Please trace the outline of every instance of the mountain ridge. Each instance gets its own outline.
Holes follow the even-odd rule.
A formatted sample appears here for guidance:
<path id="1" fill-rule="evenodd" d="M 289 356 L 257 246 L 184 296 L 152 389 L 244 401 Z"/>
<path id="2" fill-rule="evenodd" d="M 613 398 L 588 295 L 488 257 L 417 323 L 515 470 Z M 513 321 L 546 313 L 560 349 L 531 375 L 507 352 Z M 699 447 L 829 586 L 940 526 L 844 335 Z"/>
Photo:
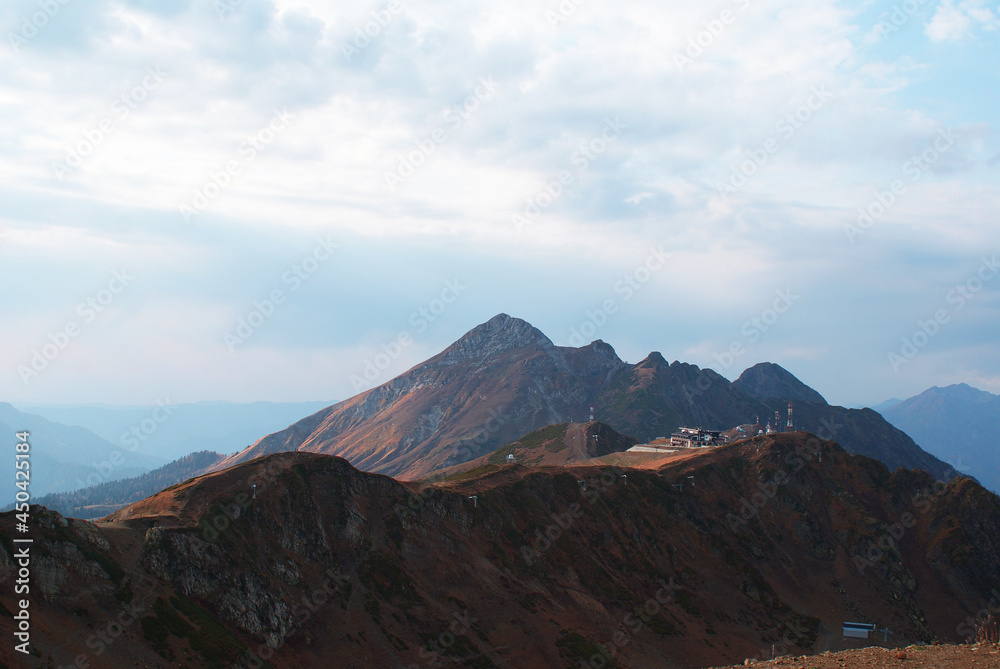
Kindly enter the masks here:
<path id="1" fill-rule="evenodd" d="M 547 668 L 597 662 L 621 668 L 672 665 L 682 669 L 729 664 L 777 650 L 796 655 L 841 648 L 839 622 L 861 618 L 892 627 L 900 643 L 960 642 L 955 623 L 976 614 L 1000 585 L 1000 500 L 966 478 L 940 485 L 922 471 L 896 471 L 803 432 L 762 436 L 714 449 L 699 449 L 686 459 L 650 470 L 599 465 L 505 469 L 482 476 L 424 486 L 359 471 L 342 458 L 304 452 L 278 453 L 173 486 L 98 523 L 67 520 L 36 506 L 37 539 L 53 553 L 37 599 L 32 643 L 59 665 L 94 650 L 85 646 L 92 624 L 113 619 L 130 591 L 143 622 L 105 649 L 100 661 L 115 667 L 182 661 L 191 668 L 256 664 L 261 654 L 277 666 L 404 666 L 432 657 L 482 667 Z M 0 572 L 10 567 L 11 551 L 0 544 Z M 0 514 L 2 533 L 12 529 L 14 515 Z M 893 544 L 883 541 L 902 522 L 907 523 Z M 450 627 L 453 641 L 431 645 Z M 0 601 L 10 609 L 11 591 L 3 589 Z M 0 661 L 10 660 L 10 646 L 0 648 Z M 467 625 L 449 627 L 457 614 Z"/>
<path id="2" fill-rule="evenodd" d="M 957 469 L 975 476 L 988 488 L 1000 494 L 1000 396 L 961 383 L 942 387 L 935 386 L 917 395 L 883 409 L 880 413 L 891 423 L 911 435 L 925 450 L 950 463 Z"/>
<path id="3" fill-rule="evenodd" d="M 159 459 L 135 452 L 123 445 L 116 445 L 79 426 L 62 424 L 35 414 L 20 411 L 11 404 L 0 401 L 0 430 L 11 436 L 17 431 L 27 431 L 33 448 L 32 453 L 31 487 L 33 496 L 75 489 L 91 484 L 111 481 L 143 473 L 162 464 Z M 8 497 L 0 498 L 0 507 L 14 502 L 14 489 L 11 485 Z M 7 447 L 13 463 L 15 441 L 9 441 Z"/>
<path id="4" fill-rule="evenodd" d="M 431 472 L 480 457 L 531 432 L 551 424 L 581 422 L 595 405 L 595 418 L 644 442 L 668 434 L 683 425 L 724 430 L 759 419 L 767 423 L 774 411 L 785 412 L 788 398 L 762 400 L 741 390 L 751 382 L 733 383 L 713 371 L 677 361 L 670 363 L 656 350 L 634 365 L 624 363 L 610 345 L 599 340 L 578 348 L 559 347 L 526 321 L 501 314 L 472 329 L 440 353 L 383 384 L 320 411 L 258 441 L 218 465 L 220 469 L 264 455 L 291 449 L 342 456 L 362 469 L 410 479 L 427 477 Z M 904 433 L 893 429 L 877 414 L 853 413 L 832 405 L 777 364 L 755 366 L 756 385 L 818 400 L 813 403 L 799 399 L 799 427 L 837 439 L 850 451 L 870 454 L 893 466 L 921 467 L 943 479 L 954 476 L 954 470 L 922 451 Z M 873 441 L 868 434 L 881 434 L 881 441 Z M 841 432 L 824 427 L 840 425 Z"/>

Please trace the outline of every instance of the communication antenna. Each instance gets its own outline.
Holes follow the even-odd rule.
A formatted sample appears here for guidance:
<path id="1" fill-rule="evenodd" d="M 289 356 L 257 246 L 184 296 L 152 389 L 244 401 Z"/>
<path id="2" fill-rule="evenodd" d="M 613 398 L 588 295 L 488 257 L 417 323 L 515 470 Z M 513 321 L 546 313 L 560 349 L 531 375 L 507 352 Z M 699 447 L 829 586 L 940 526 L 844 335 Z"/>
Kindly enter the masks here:
<path id="1" fill-rule="evenodd" d="M 592 403 L 590 406 L 589 421 L 592 422 L 594 421 L 594 406 Z"/>
<path id="2" fill-rule="evenodd" d="M 774 413 L 774 429 L 777 433 L 780 429 L 780 419 L 779 412 L 776 410 Z"/>
<path id="3" fill-rule="evenodd" d="M 252 489 L 253 487 L 253 499 L 257 498 L 256 497 L 256 484 L 253 484 Z"/>
<path id="4" fill-rule="evenodd" d="M 793 405 L 792 401 L 788 401 L 788 407 L 787 430 L 789 432 L 794 432 L 793 425 Z"/>
<path id="5" fill-rule="evenodd" d="M 468 497 L 469 499 L 473 500 L 474 504 L 474 507 L 477 507 L 477 501 L 478 497 L 476 495 L 472 495 Z"/>

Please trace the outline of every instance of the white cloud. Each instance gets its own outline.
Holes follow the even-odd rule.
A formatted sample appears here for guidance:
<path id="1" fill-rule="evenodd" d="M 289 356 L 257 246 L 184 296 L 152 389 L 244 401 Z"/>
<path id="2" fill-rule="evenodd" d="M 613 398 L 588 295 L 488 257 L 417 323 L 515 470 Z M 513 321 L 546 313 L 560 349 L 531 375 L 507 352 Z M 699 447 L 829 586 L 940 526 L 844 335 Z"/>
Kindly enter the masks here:
<path id="1" fill-rule="evenodd" d="M 973 28 L 977 26 L 987 31 L 995 31 L 1000 23 L 991 9 L 981 0 L 960 0 L 956 7 L 954 0 L 943 0 L 937 7 L 934 15 L 929 23 L 925 27 L 925 33 L 932 41 L 958 41 L 970 35 Z"/>
<path id="2" fill-rule="evenodd" d="M 8 237 L 0 247 L 1 262 L 48 277 L 30 291 L 32 324 L 59 319 L 81 275 L 99 277 L 126 258 L 154 263 L 156 289 L 127 333 L 161 347 L 170 335 L 141 337 L 142 330 L 167 329 L 188 302 L 193 314 L 230 313 L 261 294 L 255 278 L 278 276 L 294 242 L 322 231 L 358 237 L 355 273 L 374 283 L 339 314 L 350 326 L 316 356 L 349 361 L 360 327 L 395 327 L 392 313 L 422 299 L 396 272 L 447 276 L 467 258 L 496 285 L 475 299 L 486 314 L 552 299 L 545 290 L 504 288 L 511 276 L 525 276 L 546 286 L 544 269 L 566 253 L 611 285 L 651 243 L 675 252 L 674 267 L 643 295 L 652 314 L 692 308 L 707 325 L 672 341 L 680 351 L 717 336 L 709 327 L 737 328 L 779 284 L 795 276 L 806 287 L 834 275 L 831 257 L 853 283 L 860 252 L 843 247 L 842 225 L 892 181 L 967 99 L 906 100 L 907 91 L 936 74 L 927 54 L 893 36 L 902 53 L 873 53 L 856 22 L 863 8 L 825 0 L 806 6 L 787 0 L 673 6 L 639 0 L 616 4 L 583 3 L 553 30 L 544 16 L 558 2 L 409 3 L 387 20 L 380 2 L 338 7 L 319 0 L 244 0 L 222 19 L 204 2 L 161 8 L 149 0 L 71 3 L 19 53 L 0 48 L 0 188 Z M 989 244 L 997 176 L 983 164 L 999 152 L 992 115 L 927 173 L 865 238 L 865 264 L 894 263 L 905 273 L 914 259 L 946 250 L 953 257 Z M 51 165 L 111 114 L 112 106 L 153 65 L 165 69 L 165 80 L 102 140 L 76 173 L 62 182 L 52 176 Z M 286 107 L 294 122 L 256 155 L 200 215 L 184 222 L 177 208 L 240 152 L 241 143 Z M 997 25 L 994 13 L 982 3 L 947 0 L 927 26 L 928 36 L 941 41 Z M 222 341 L 217 317 L 175 327 L 178 360 L 210 360 L 200 341 Z M 587 284 L 568 268 L 553 322 L 573 322 L 605 284 Z M 573 182 L 519 235 L 511 218 L 565 170 Z M 720 199 L 715 187 L 772 138 L 780 145 L 738 191 Z M 351 280 L 331 272 L 299 306 L 316 323 Z M 396 192 L 384 188 L 384 177 L 441 129 L 444 133 Z M 266 369 L 278 369 L 284 346 L 301 347 L 306 334 L 276 323 Z M 454 111 L 490 76 L 497 91 L 455 124 Z M 579 151 L 600 139 L 608 119 L 620 118 L 628 128 L 584 162 Z M 19 0 L 0 10 L 3 35 L 37 4 Z M 217 398 L 225 385 L 206 376 L 232 372 L 231 366 L 195 365 Z M 690 65 L 679 70 L 673 58 L 693 41 L 703 44 Z M 802 351 L 828 345 L 790 339 L 767 350 Z M 834 94 L 820 108 L 801 111 L 819 85 Z M 650 331 L 673 337 L 668 317 L 650 316 Z M 94 336 L 94 359 L 123 343 L 111 337 L 103 346 Z M 0 336 L 21 350 L 46 332 L 15 338 Z M 919 303 L 921 292 L 908 286 L 894 301 Z M 889 247 L 905 234 L 909 257 L 900 259 Z M 735 17 L 723 29 L 716 22 L 725 8 Z M 390 244 L 412 245 L 421 251 L 406 254 Z M 455 322 L 457 335 L 475 324 Z M 348 61 L 345 44 L 360 49 Z M 119 365 L 120 383 L 133 383 Z M 829 306 L 842 315 L 850 305 Z"/>
<path id="3" fill-rule="evenodd" d="M 944 0 L 938 6 L 932 19 L 927 25 L 925 29 L 926 34 L 934 41 L 958 40 L 966 35 L 971 23 L 969 16 L 959 8 L 954 7 L 953 0 Z"/>
<path id="4" fill-rule="evenodd" d="M 638 193 L 627 198 L 626 201 L 631 204 L 636 205 L 640 204 L 643 201 L 653 197 L 652 193 L 648 191 L 642 191 Z"/>

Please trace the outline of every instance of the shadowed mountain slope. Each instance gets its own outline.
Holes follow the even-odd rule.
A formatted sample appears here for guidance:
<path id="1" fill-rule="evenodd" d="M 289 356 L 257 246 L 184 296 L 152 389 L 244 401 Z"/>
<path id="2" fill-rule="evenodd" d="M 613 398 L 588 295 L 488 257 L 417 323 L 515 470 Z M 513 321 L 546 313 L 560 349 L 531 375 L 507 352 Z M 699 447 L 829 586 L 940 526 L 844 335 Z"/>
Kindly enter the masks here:
<path id="1" fill-rule="evenodd" d="M 826 400 L 816 391 L 803 383 L 782 367 L 773 363 L 760 363 L 745 370 L 737 380 L 733 382 L 734 388 L 746 395 L 763 400 L 771 398 L 780 398 L 788 400 L 803 401 L 815 404 L 827 404 Z"/>
<path id="2" fill-rule="evenodd" d="M 478 477 L 421 488 L 357 470 L 342 459 L 307 453 L 279 453 L 176 485 L 97 524 L 68 520 L 34 506 L 39 575 L 34 592 L 32 644 L 58 667 L 83 654 L 101 666 L 258 666 L 253 653 L 263 653 L 273 667 L 396 666 L 441 662 L 474 667 L 577 667 L 583 662 L 622 667 L 701 667 L 739 662 L 775 648 L 794 655 L 842 647 L 839 622 L 856 619 L 890 627 L 897 643 L 962 640 L 965 620 L 983 608 L 1000 584 L 1000 500 L 967 478 L 940 485 L 922 471 L 896 471 L 800 432 L 758 438 L 702 452 L 653 470 L 574 465 L 567 467 L 510 467 Z M 96 634 L 126 609 L 133 621 L 111 645 L 101 642 Z M 11 572 L 12 547 L 0 547 L 0 571 Z M 0 536 L 10 536 L 14 517 L 0 514 Z M 13 611 L 12 589 L 2 589 L 0 604 Z M 13 662 L 9 643 L 0 649 L 0 661 Z M 0 615 L 5 634 L 13 621 Z"/>

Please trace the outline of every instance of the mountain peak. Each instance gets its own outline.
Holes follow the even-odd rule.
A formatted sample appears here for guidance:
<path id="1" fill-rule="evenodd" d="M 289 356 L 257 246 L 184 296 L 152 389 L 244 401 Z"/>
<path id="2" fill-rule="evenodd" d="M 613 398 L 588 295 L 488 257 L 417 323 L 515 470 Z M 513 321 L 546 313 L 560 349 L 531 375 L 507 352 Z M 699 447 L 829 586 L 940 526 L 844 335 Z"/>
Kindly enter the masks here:
<path id="1" fill-rule="evenodd" d="M 669 366 L 669 365 L 661 353 L 657 351 L 652 351 L 647 357 L 638 363 L 637 366 L 643 367 L 651 365 L 656 365 Z"/>
<path id="2" fill-rule="evenodd" d="M 552 341 L 539 330 L 526 321 L 501 312 L 488 321 L 477 326 L 464 335 L 446 350 L 445 354 L 463 354 L 469 357 L 486 357 L 534 345 L 544 348 L 553 347 Z"/>
<path id="3" fill-rule="evenodd" d="M 996 395 L 969 385 L 970 384 L 964 383 L 953 384 L 942 388 L 935 387 L 930 390 L 937 390 L 944 394 L 971 399 L 985 399 L 998 397 Z"/>
<path id="4" fill-rule="evenodd" d="M 827 405 L 826 401 L 819 393 L 802 382 L 789 372 L 776 363 L 764 362 L 755 365 L 745 370 L 737 380 L 732 383 L 734 388 L 752 397 L 763 400 L 771 398 L 804 401 L 817 404 Z"/>

